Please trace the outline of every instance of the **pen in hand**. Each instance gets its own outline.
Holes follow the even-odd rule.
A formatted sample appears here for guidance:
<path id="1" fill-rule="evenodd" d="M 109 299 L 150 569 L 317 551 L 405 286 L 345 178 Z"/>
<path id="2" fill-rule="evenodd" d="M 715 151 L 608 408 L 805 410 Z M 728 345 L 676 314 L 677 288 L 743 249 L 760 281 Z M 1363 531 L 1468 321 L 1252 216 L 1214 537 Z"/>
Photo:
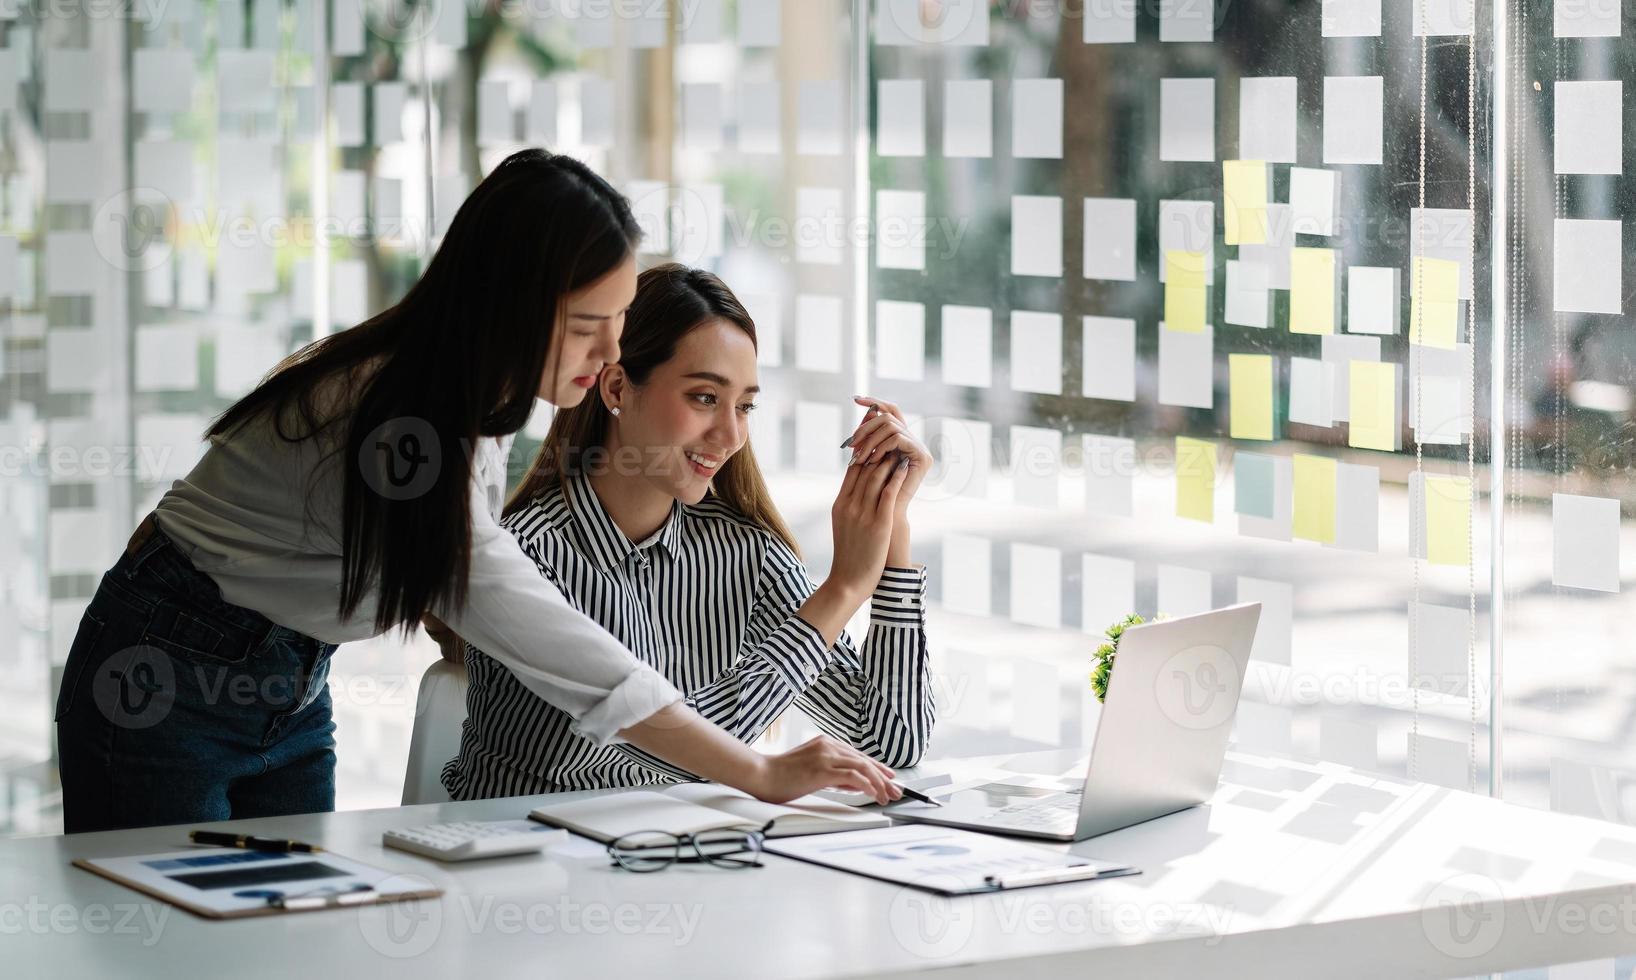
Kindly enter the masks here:
<path id="1" fill-rule="evenodd" d="M 918 791 L 911 789 L 899 783 L 894 782 L 893 785 L 897 787 L 903 794 L 903 800 L 910 800 L 934 806 L 942 807 L 942 803 L 927 795 Z M 901 800 L 893 802 L 903 802 Z"/>

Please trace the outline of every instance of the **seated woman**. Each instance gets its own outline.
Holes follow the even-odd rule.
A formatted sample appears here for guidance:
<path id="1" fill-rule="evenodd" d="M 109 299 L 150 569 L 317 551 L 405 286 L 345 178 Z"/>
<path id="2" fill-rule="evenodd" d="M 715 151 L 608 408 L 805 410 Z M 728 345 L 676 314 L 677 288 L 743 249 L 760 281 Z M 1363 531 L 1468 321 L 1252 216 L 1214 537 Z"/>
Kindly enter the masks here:
<path id="1" fill-rule="evenodd" d="M 672 263 L 643 273 L 621 337 L 622 359 L 602 372 L 592 397 L 557 415 L 532 468 L 508 504 L 504 522 L 542 572 L 570 601 L 678 687 L 698 712 L 748 743 L 793 703 L 821 729 L 890 766 L 914 765 L 922 756 L 935 719 L 922 612 L 926 570 L 910 564 L 906 508 L 933 460 L 892 404 L 860 398 L 871 410 L 848 444 L 855 451 L 832 511 L 834 555 L 830 576 L 815 588 L 769 495 L 748 443 L 749 417 L 758 388 L 755 326 L 742 305 L 716 276 Z M 465 647 L 470 686 L 460 754 L 443 768 L 443 783 L 455 800 L 685 780 L 691 775 L 623 743 L 598 746 L 576 732 L 570 716 L 526 690 L 504 665 L 473 647 Z M 860 652 L 842 628 L 867 598 L 872 602 L 868 636 Z"/>

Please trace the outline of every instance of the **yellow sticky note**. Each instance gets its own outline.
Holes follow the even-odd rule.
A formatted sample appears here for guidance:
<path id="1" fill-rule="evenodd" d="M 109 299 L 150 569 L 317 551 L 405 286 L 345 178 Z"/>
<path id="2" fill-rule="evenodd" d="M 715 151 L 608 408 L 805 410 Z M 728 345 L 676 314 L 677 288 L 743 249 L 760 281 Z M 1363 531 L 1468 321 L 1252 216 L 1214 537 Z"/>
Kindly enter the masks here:
<path id="1" fill-rule="evenodd" d="M 1337 268 L 1335 250 L 1327 248 L 1296 247 L 1291 250 L 1291 277 L 1290 308 L 1288 329 L 1291 333 L 1327 335 L 1335 333 Z"/>
<path id="2" fill-rule="evenodd" d="M 1175 446 L 1176 516 L 1213 523 L 1213 504 L 1216 479 L 1216 446 L 1212 442 L 1177 436 Z"/>
<path id="3" fill-rule="evenodd" d="M 1268 170 L 1265 161 L 1223 161 L 1224 239 L 1226 244 L 1265 244 L 1267 239 Z"/>
<path id="4" fill-rule="evenodd" d="M 1296 454 L 1293 458 L 1293 494 L 1292 535 L 1297 538 L 1324 543 L 1333 543 L 1335 539 L 1336 463 L 1330 458 Z"/>
<path id="5" fill-rule="evenodd" d="M 1349 391 L 1349 446 L 1393 453 L 1400 448 L 1400 433 L 1398 365 L 1388 362 L 1372 362 L 1355 360 L 1350 362 Z"/>
<path id="6" fill-rule="evenodd" d="M 1426 475 L 1424 479 L 1425 522 L 1428 562 L 1442 565 L 1465 565 L 1469 563 L 1470 547 L 1469 527 L 1471 504 L 1471 483 L 1464 477 Z"/>
<path id="7" fill-rule="evenodd" d="M 1270 440 L 1274 438 L 1274 394 L 1273 357 L 1266 355 L 1229 354 L 1230 405 L 1230 432 L 1233 439 Z"/>
<path id="8" fill-rule="evenodd" d="M 1165 326 L 1169 330 L 1200 334 L 1204 329 L 1206 316 L 1205 253 L 1169 249 L 1166 253 Z"/>
<path id="9" fill-rule="evenodd" d="M 1411 303 L 1410 342 L 1445 349 L 1455 349 L 1457 337 L 1459 293 L 1459 262 L 1426 257 L 1416 257 L 1411 268 Z"/>

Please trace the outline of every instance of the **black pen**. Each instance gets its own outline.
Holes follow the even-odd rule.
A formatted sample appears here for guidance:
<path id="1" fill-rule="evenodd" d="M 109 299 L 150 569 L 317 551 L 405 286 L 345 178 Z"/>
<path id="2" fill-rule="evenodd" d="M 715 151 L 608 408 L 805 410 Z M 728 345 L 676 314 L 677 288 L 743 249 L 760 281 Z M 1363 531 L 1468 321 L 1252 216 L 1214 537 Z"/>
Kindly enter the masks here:
<path id="1" fill-rule="evenodd" d="M 903 793 L 903 798 L 935 806 L 942 806 L 942 803 L 920 792 L 894 782 L 894 785 Z"/>
<path id="2" fill-rule="evenodd" d="M 322 850 L 318 846 L 296 841 L 257 837 L 258 836 L 195 830 L 190 832 L 189 837 L 191 842 L 198 844 L 232 847 L 256 851 L 316 853 Z"/>

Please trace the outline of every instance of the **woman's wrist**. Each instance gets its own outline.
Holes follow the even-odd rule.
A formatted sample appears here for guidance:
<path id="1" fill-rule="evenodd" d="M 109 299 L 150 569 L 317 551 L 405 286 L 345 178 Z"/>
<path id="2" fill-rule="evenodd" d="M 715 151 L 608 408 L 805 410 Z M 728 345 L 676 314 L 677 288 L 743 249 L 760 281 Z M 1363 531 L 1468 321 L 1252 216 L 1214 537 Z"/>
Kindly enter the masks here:
<path id="1" fill-rule="evenodd" d="M 885 563 L 888 567 L 905 568 L 912 566 L 910 529 L 907 520 L 900 515 L 894 523 L 888 548 Z M 873 591 L 873 583 L 870 590 Z"/>

